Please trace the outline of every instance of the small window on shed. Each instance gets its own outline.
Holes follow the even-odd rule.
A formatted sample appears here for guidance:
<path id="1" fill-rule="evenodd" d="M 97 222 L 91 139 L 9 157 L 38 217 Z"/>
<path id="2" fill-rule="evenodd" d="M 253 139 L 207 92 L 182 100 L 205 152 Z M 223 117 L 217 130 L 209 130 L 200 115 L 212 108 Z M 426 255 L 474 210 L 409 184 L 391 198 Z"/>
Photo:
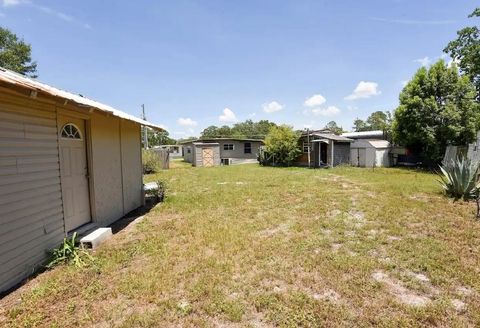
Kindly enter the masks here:
<path id="1" fill-rule="evenodd" d="M 61 137 L 67 139 L 73 139 L 80 140 L 83 138 L 82 137 L 78 128 L 72 123 L 68 123 L 64 125 L 61 132 Z"/>
<path id="2" fill-rule="evenodd" d="M 234 145 L 232 144 L 224 144 L 223 147 L 224 150 L 234 150 Z"/>
<path id="3" fill-rule="evenodd" d="M 191 152 L 191 148 L 189 147 L 187 147 L 187 153 L 190 154 Z"/>
<path id="4" fill-rule="evenodd" d="M 244 153 L 247 154 L 251 154 L 252 152 L 252 147 L 250 142 L 245 142 L 244 145 Z"/>
<path id="5" fill-rule="evenodd" d="M 304 153 L 308 153 L 310 149 L 310 146 L 308 142 L 303 142 L 303 151 Z"/>

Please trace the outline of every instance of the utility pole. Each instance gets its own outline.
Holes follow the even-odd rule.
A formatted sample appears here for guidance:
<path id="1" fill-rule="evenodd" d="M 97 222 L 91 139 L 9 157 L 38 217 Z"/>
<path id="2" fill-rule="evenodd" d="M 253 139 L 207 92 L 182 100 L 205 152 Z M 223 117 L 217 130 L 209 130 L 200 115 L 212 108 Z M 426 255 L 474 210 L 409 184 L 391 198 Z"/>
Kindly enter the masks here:
<path id="1" fill-rule="evenodd" d="M 144 126 L 144 148 L 147 149 L 148 149 L 148 127 L 146 126 Z M 142 106 L 142 119 L 145 120 L 146 120 L 145 109 L 145 107 L 143 103 Z"/>

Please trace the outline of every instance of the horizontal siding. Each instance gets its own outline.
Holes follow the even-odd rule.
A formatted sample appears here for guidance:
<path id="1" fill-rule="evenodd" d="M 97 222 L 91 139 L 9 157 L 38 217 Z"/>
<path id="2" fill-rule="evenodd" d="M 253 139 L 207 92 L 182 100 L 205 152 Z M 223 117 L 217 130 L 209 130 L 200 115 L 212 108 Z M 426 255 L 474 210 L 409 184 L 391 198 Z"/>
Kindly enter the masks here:
<path id="1" fill-rule="evenodd" d="M 58 246 L 59 240 L 63 239 L 64 234 L 63 227 L 50 234 L 45 238 L 32 239 L 29 243 L 22 245 L 22 247 L 15 251 L 15 257 L 9 261 L 0 264 L 0 281 L 11 279 L 17 283 L 27 276 L 33 273 L 35 267 L 45 261 L 48 257 L 48 250 Z"/>
<path id="2" fill-rule="evenodd" d="M 62 210 L 54 207 L 55 208 L 39 209 L 37 213 L 27 215 L 29 218 L 28 223 L 27 220 L 22 220 L 22 218 L 10 221 L 11 222 L 6 223 L 1 226 L 0 240 L 0 244 L 7 240 L 16 238 L 20 235 L 22 235 L 25 229 L 40 222 L 44 223 L 43 222 L 58 215 L 63 215 Z"/>
<path id="3" fill-rule="evenodd" d="M 60 243 L 64 235 L 64 228 L 60 178 L 55 105 L 37 100 L 5 92 L 0 89 L 0 291 L 7 289 L 33 272 L 34 268 L 46 259 L 47 251 Z"/>

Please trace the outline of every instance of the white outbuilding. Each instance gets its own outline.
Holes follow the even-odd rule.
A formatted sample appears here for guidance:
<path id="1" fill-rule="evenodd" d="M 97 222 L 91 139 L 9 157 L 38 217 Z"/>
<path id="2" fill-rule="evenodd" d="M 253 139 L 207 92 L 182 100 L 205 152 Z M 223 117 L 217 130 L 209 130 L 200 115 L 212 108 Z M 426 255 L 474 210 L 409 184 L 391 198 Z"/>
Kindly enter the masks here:
<path id="1" fill-rule="evenodd" d="M 60 245 L 65 237 L 73 233 L 107 226 L 143 204 L 143 193 L 141 146 L 141 125 L 162 131 L 161 127 L 85 97 L 55 88 L 0 67 L 0 294 L 11 288 L 28 276 L 47 259 L 48 251 Z"/>
<path id="2" fill-rule="evenodd" d="M 363 167 L 390 167 L 390 155 L 389 155 L 391 147 L 390 143 L 386 140 L 371 140 L 359 139 L 354 141 L 350 147 L 350 158 L 352 166 Z"/>

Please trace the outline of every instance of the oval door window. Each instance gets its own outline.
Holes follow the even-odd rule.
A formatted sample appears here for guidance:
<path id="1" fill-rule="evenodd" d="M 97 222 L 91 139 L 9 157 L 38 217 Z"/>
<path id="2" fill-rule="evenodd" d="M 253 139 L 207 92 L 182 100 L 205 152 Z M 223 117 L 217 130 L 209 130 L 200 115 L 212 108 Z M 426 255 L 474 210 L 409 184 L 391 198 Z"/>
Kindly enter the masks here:
<path id="1" fill-rule="evenodd" d="M 68 123 L 64 125 L 61 132 L 61 137 L 67 139 L 72 139 L 81 140 L 82 138 L 81 134 L 78 128 L 72 123 Z"/>

